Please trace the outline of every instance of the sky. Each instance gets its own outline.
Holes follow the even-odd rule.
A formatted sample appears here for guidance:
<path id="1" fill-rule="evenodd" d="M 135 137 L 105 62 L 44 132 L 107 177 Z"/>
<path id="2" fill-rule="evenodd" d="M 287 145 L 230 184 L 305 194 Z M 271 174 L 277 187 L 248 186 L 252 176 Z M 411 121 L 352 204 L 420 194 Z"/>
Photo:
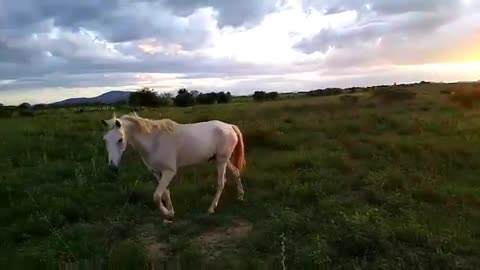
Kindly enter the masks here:
<path id="1" fill-rule="evenodd" d="M 73 97 L 92 97 L 111 90 L 134 90 L 147 86 L 161 92 L 173 92 L 182 87 L 202 92 L 211 91 L 229 91 L 235 95 L 250 94 L 257 90 L 286 92 L 309 90 L 328 87 L 344 87 L 428 81 L 466 81 L 480 80 L 480 1 L 472 0 L 262 0 L 81 0 L 0 0 L 0 103 L 14 105 L 24 102 L 47 103 Z"/>

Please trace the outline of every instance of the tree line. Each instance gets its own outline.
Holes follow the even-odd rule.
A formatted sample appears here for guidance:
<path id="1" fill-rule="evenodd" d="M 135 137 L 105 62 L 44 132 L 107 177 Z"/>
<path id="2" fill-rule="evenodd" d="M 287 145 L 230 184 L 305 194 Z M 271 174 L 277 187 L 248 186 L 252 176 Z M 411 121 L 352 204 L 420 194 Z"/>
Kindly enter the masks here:
<path id="1" fill-rule="evenodd" d="M 178 90 L 177 94 L 174 98 L 171 93 L 158 94 L 155 90 L 145 87 L 130 94 L 128 105 L 137 106 L 154 107 L 174 105 L 180 107 L 185 107 L 192 106 L 196 104 L 213 104 L 228 103 L 232 101 L 232 96 L 230 92 L 216 92 L 200 93 L 194 90 L 191 91 L 184 88 Z M 280 96 L 278 92 L 273 92 L 255 91 L 252 97 L 254 101 L 267 101 L 276 99 Z"/>
<path id="2" fill-rule="evenodd" d="M 196 104 L 204 104 L 227 103 L 231 102 L 233 97 L 230 92 L 216 92 L 200 93 L 195 90 L 188 90 L 184 88 L 178 90 L 176 96 L 171 93 L 165 93 L 159 94 L 151 88 L 145 87 L 130 94 L 128 99 L 115 104 L 108 105 L 124 105 L 148 107 L 158 107 L 174 105 L 180 107 L 185 107 L 192 106 Z M 358 91 L 370 91 L 386 89 L 393 87 L 408 87 L 416 85 L 429 84 L 431 83 L 423 81 L 419 83 L 382 85 L 363 87 L 337 88 L 331 88 L 319 89 L 302 92 L 296 92 L 298 95 L 316 97 L 314 96 L 326 96 L 339 95 L 349 93 L 354 93 Z M 0 103 L 0 112 L 15 108 L 23 111 L 27 111 L 41 109 L 46 109 L 50 107 L 48 104 L 38 104 L 32 105 L 26 102 L 16 106 L 6 106 Z M 250 97 L 253 101 L 260 102 L 270 101 L 278 99 L 281 95 L 277 92 L 255 91 Z M 97 103 L 81 104 L 69 105 L 69 107 L 92 106 L 101 106 L 107 104 Z"/>
<path id="3" fill-rule="evenodd" d="M 232 100 L 232 96 L 230 92 L 220 92 L 200 93 L 194 90 L 190 91 L 184 88 L 178 90 L 177 94 L 175 97 L 170 93 L 159 94 L 152 89 L 146 87 L 130 94 L 128 102 L 129 105 L 134 106 L 156 107 L 174 105 L 180 107 L 185 107 L 192 106 L 196 104 L 205 104 L 228 103 Z"/>

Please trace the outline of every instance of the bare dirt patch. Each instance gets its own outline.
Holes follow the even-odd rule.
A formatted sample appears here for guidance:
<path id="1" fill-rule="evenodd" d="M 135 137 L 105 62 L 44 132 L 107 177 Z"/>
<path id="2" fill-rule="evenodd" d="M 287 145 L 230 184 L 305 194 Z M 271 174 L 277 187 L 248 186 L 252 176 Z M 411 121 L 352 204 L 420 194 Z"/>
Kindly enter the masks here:
<path id="1" fill-rule="evenodd" d="M 140 242 L 144 245 L 148 254 L 149 258 L 153 261 L 165 260 L 171 256 L 170 247 L 168 243 L 164 242 L 160 242 L 154 237 L 155 233 L 155 225 L 150 223 L 142 226 L 138 229 L 137 237 Z"/>
<path id="2" fill-rule="evenodd" d="M 227 227 L 216 228 L 212 230 L 206 232 L 201 235 L 194 240 L 193 244 L 199 247 L 202 254 L 210 258 L 214 258 L 218 256 L 224 249 L 230 248 L 234 248 L 237 242 L 247 237 L 252 229 L 252 225 L 248 221 L 242 220 L 237 220 L 235 223 Z"/>

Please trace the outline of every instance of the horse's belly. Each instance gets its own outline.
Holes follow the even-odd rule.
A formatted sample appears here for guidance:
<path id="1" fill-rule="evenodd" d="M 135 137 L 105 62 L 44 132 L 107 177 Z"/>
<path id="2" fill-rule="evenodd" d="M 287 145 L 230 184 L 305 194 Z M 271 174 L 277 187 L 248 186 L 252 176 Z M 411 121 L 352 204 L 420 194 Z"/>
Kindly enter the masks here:
<path id="1" fill-rule="evenodd" d="M 177 156 L 177 162 L 178 166 L 186 166 L 193 165 L 200 162 L 209 160 L 216 152 L 216 145 L 209 142 L 204 141 L 200 140 L 196 141 L 190 141 L 181 148 Z"/>
<path id="2" fill-rule="evenodd" d="M 186 166 L 193 165 L 200 162 L 209 160 L 213 156 L 215 155 L 215 149 L 210 150 L 206 148 L 200 147 L 204 149 L 199 149 L 196 147 L 192 147 L 189 149 L 184 149 L 181 154 L 180 152 L 177 158 L 177 162 L 178 166 Z"/>
<path id="3" fill-rule="evenodd" d="M 218 151 L 222 152 L 228 140 L 227 137 L 230 136 L 224 126 L 219 126 L 218 123 L 211 122 L 196 125 L 195 131 L 191 125 L 191 129 L 185 130 L 178 142 L 182 146 L 178 149 L 177 162 L 178 166 L 184 166 L 193 165 L 200 162 L 207 161 L 217 154 Z"/>

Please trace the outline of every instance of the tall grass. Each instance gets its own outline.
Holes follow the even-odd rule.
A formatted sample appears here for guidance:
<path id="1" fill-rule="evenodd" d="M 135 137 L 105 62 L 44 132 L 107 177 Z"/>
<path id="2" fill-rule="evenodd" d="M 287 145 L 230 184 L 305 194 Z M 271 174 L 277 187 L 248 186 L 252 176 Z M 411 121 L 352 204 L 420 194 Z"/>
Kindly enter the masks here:
<path id="1" fill-rule="evenodd" d="M 366 269 L 480 269 L 480 181 L 480 158 L 479 113 L 476 109 L 464 110 L 450 105 L 444 94 L 428 85 L 429 89 L 403 89 L 415 94 L 401 92 L 375 94 L 388 96 L 372 100 L 369 93 L 358 94 L 359 98 L 315 97 L 276 101 L 263 104 L 250 103 L 144 110 L 140 114 L 147 117 L 169 117 L 184 123 L 212 119 L 222 119 L 237 124 L 245 134 L 248 166 L 243 177 L 246 195 L 244 202 L 237 202 L 234 181 L 228 181 L 216 214 L 210 217 L 206 213 L 216 188 L 216 172 L 212 163 L 182 169 L 172 183 L 171 194 L 177 217 L 173 224 L 163 224 L 160 213 L 152 201 L 156 181 L 135 153 L 127 149 L 118 175 L 108 170 L 100 120 L 112 116 L 110 111 L 84 110 L 81 114 L 70 110 L 49 110 L 33 117 L 14 116 L 0 119 L 0 182 L 0 263 L 3 269 L 21 269 L 71 267 L 125 269 L 160 269 L 166 265 L 175 269 Z M 252 225 L 250 233 L 241 233 L 234 220 Z M 165 247 L 165 254 L 159 251 L 151 258 L 152 247 Z M 381 106 L 385 98 L 390 106 Z M 226 231 L 242 236 L 234 237 Z"/>

